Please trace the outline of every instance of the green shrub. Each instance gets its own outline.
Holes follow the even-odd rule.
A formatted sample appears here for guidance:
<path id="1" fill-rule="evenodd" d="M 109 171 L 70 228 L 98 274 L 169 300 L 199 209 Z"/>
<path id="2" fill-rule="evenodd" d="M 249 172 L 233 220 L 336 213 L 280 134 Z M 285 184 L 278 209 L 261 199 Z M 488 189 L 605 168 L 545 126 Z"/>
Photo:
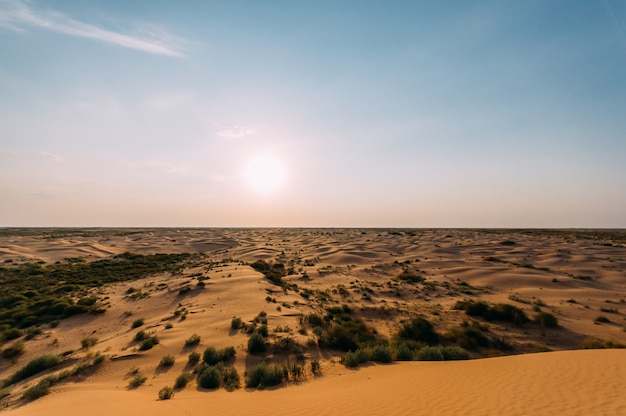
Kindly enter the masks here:
<path id="1" fill-rule="evenodd" d="M 166 386 L 159 390 L 158 395 L 159 399 L 162 400 L 169 400 L 174 394 L 174 392 L 172 388 L 168 386 Z"/>
<path id="2" fill-rule="evenodd" d="M 470 358 L 468 352 L 464 349 L 458 346 L 446 346 L 441 348 L 441 350 L 444 360 L 466 360 Z"/>
<path id="3" fill-rule="evenodd" d="M 393 360 L 393 354 L 392 350 L 388 347 L 380 345 L 377 345 L 371 349 L 371 360 L 375 362 L 386 363 L 391 363 Z"/>
<path id="4" fill-rule="evenodd" d="M 409 340 L 416 341 L 430 345 L 438 344 L 439 340 L 439 336 L 436 332 L 431 322 L 422 317 L 413 318 L 410 322 L 404 324 L 398 333 L 398 337 L 402 340 Z"/>
<path id="5" fill-rule="evenodd" d="M 222 379 L 222 374 L 221 369 L 214 365 L 212 366 L 208 366 L 200 375 L 198 379 L 198 384 L 202 387 L 208 389 L 216 389 L 220 386 Z"/>
<path id="6" fill-rule="evenodd" d="M 158 337 L 155 335 L 147 338 L 142 342 L 139 348 L 139 350 L 144 351 L 148 350 L 152 348 L 159 343 Z"/>
<path id="7" fill-rule="evenodd" d="M 191 367 L 192 366 L 196 365 L 199 361 L 201 356 L 199 352 L 194 351 L 190 353 L 188 357 L 188 363 Z"/>
<path id="8" fill-rule="evenodd" d="M 233 391 L 240 387 L 240 378 L 236 368 L 232 367 L 226 367 L 223 372 L 223 380 L 224 386 L 227 391 Z"/>
<path id="9" fill-rule="evenodd" d="M 141 330 L 137 332 L 134 338 L 134 340 L 140 342 L 146 339 L 149 335 L 143 330 Z"/>
<path id="10" fill-rule="evenodd" d="M 173 366 L 175 362 L 175 358 L 173 355 L 169 354 L 160 359 L 159 366 L 164 367 L 169 367 Z"/>
<path id="11" fill-rule="evenodd" d="M 102 354 L 98 353 L 94 359 L 92 363 L 94 365 L 98 365 L 105 361 L 107 357 L 107 355 Z"/>
<path id="12" fill-rule="evenodd" d="M 311 371 L 314 375 L 318 375 L 321 374 L 321 367 L 319 358 L 316 358 L 312 360 L 310 364 Z"/>
<path id="13" fill-rule="evenodd" d="M 203 356 L 203 361 L 209 365 L 215 365 L 221 362 L 225 362 L 230 360 L 234 358 L 236 353 L 235 348 L 231 346 L 222 349 L 218 351 L 213 347 L 209 347 L 204 351 Z"/>
<path id="14" fill-rule="evenodd" d="M 401 343 L 398 347 L 396 354 L 397 355 L 396 359 L 399 361 L 411 361 L 414 359 L 415 353 L 413 349 L 411 349 L 407 343 Z"/>
<path id="15" fill-rule="evenodd" d="M 459 310 L 464 310 L 468 316 L 480 316 L 489 321 L 495 321 L 510 322 L 516 325 L 521 325 L 529 321 L 528 317 L 524 312 L 524 311 L 513 305 L 500 303 L 499 304 L 491 305 L 483 301 L 476 301 L 469 299 L 457 301 L 453 308 Z"/>
<path id="16" fill-rule="evenodd" d="M 189 337 L 185 342 L 185 346 L 187 347 L 196 346 L 200 343 L 201 339 L 201 337 L 195 333 Z"/>
<path id="17" fill-rule="evenodd" d="M 425 346 L 417 351 L 416 355 L 416 359 L 420 361 L 443 361 L 444 357 L 441 349 L 437 346 Z"/>
<path id="18" fill-rule="evenodd" d="M 193 377 L 190 373 L 186 372 L 181 373 L 176 379 L 174 387 L 176 389 L 181 389 L 185 387 Z"/>
<path id="19" fill-rule="evenodd" d="M 27 389 L 24 393 L 22 397 L 27 400 L 32 401 L 49 394 L 51 385 L 53 384 L 50 378 L 46 377 L 35 385 Z"/>
<path id="20" fill-rule="evenodd" d="M 276 364 L 271 364 L 261 363 L 247 370 L 245 379 L 246 387 L 253 388 L 257 388 L 261 389 L 279 384 L 286 380 L 288 375 L 288 371 L 284 366 L 280 366 Z"/>
<path id="21" fill-rule="evenodd" d="M 256 353 L 261 353 L 266 351 L 267 347 L 265 339 L 262 335 L 257 332 L 254 332 L 248 341 L 248 352 L 253 354 Z"/>
<path id="22" fill-rule="evenodd" d="M 474 321 L 470 323 L 465 322 L 460 326 L 451 328 L 446 334 L 445 338 L 465 349 L 476 350 L 483 347 L 489 347 L 491 343 L 488 337 L 482 332 L 485 330 L 478 322 Z"/>
<path id="23" fill-rule="evenodd" d="M 595 323 L 608 323 L 612 322 L 606 317 L 601 315 L 597 317 L 594 320 Z"/>
<path id="24" fill-rule="evenodd" d="M 241 328 L 243 324 L 241 318 L 238 317 L 234 317 L 231 322 L 231 327 L 233 330 L 237 330 Z"/>

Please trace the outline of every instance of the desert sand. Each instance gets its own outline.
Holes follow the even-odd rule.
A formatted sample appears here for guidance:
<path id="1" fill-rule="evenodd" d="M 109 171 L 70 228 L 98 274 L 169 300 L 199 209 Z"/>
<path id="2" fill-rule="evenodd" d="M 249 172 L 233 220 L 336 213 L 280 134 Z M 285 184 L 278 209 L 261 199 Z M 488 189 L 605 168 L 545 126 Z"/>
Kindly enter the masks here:
<path id="1" fill-rule="evenodd" d="M 36 356 L 73 350 L 59 366 L 17 383 L 2 400 L 7 415 L 150 414 L 156 415 L 263 414 L 317 415 L 322 414 L 626 414 L 626 388 L 622 385 L 626 367 L 626 349 L 578 349 L 592 337 L 601 346 L 626 344 L 626 232 L 583 230 L 443 230 L 333 229 L 69 229 L 10 229 L 0 232 L 0 263 L 7 267 L 37 261 L 49 264 L 80 258 L 88 262 L 124 253 L 198 253 L 195 264 L 176 273 L 161 273 L 138 280 L 101 286 L 94 293 L 106 300 L 106 313 L 77 315 L 60 321 L 56 327 L 41 325 L 42 333 L 25 342 L 26 352 L 14 362 L 0 358 L 0 379 L 5 379 Z M 341 352 L 318 347 L 310 328 L 300 331 L 302 315 L 324 312 L 327 307 L 346 305 L 383 337 L 393 337 L 403 322 L 419 315 L 429 319 L 442 334 L 472 319 L 452 306 L 461 298 L 516 305 L 532 318 L 538 309 L 558 317 L 559 328 L 544 328 L 532 322 L 520 326 L 477 319 L 488 328 L 489 336 L 505 340 L 509 349 L 484 348 L 468 351 L 473 359 L 466 361 L 369 363 L 352 370 L 341 364 Z M 247 352 L 248 333 L 230 328 L 233 316 L 249 324 L 262 310 L 267 314 L 270 344 L 277 345 L 287 338 L 302 346 L 307 362 L 319 357 L 322 374 L 306 373 L 301 379 L 263 390 L 244 388 L 244 371 L 263 360 L 280 363 L 292 359 L 289 354 L 271 346 L 266 354 L 252 355 Z M 168 400 L 158 400 L 159 389 L 172 384 L 186 367 L 188 353 L 213 348 L 235 347 L 235 365 L 242 379 L 242 387 L 233 392 L 201 389 L 194 380 Z M 100 353 L 107 355 L 105 362 L 76 377 L 71 377 L 53 386 L 49 394 L 30 403 L 21 399 L 22 392 L 42 378 Z M 294 268 L 285 279 L 290 289 L 279 288 L 249 265 L 258 259 Z M 139 329 L 158 334 L 160 343 L 148 351 L 139 351 L 133 339 Z M 132 368 L 138 368 L 148 381 L 135 389 L 127 388 Z M 397 279 L 404 269 L 424 278 L 418 284 Z M 169 353 L 177 359 L 172 368 L 161 368 L 158 361 Z M 200 334 L 201 343 L 195 347 L 184 346 L 191 334 Z M 81 339 L 96 336 L 97 344 L 88 349 L 81 348 Z M 146 296 L 131 298 L 128 289 L 138 290 Z M 131 323 L 141 317 L 145 323 L 132 330 Z M 194 285 L 200 275 L 205 287 Z M 596 322 L 599 315 L 608 322 Z"/>

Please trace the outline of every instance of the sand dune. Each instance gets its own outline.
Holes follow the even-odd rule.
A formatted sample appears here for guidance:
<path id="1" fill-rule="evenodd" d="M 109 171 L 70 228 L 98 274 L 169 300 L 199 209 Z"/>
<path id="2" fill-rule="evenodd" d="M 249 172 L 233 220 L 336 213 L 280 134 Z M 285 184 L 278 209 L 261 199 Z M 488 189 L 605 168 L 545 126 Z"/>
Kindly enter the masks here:
<path id="1" fill-rule="evenodd" d="M 107 361 L 90 372 L 55 385 L 49 395 L 28 404 L 20 400 L 21 392 L 51 372 L 45 372 L 17 384 L 3 401 L 8 415 L 141 414 L 169 415 L 250 414 L 296 415 L 343 414 L 626 414 L 626 393 L 620 382 L 626 366 L 626 350 L 575 350 L 589 336 L 614 345 L 626 343 L 625 321 L 626 305 L 626 240 L 623 232 L 508 230 L 433 230 L 311 229 L 55 230 L 44 230 L 4 230 L 0 237 L 0 262 L 6 267 L 37 260 L 51 264 L 78 257 L 88 262 L 122 253 L 200 253 L 196 264 L 176 273 L 162 272 L 140 280 L 113 284 L 91 290 L 108 303 L 104 315 L 83 314 L 63 320 L 55 327 L 41 326 L 42 333 L 25 342 L 26 354 L 13 363 L 0 358 L 0 379 L 8 376 L 33 358 L 46 353 L 59 354 L 73 350 L 56 372 L 93 357 L 96 352 L 108 355 Z M 505 356 L 454 362 L 405 362 L 388 365 L 372 364 L 353 371 L 340 364 L 341 352 L 317 348 L 311 328 L 300 332 L 300 317 L 333 306 L 348 305 L 358 317 L 386 337 L 395 334 L 403 321 L 419 315 L 431 320 L 441 334 L 471 318 L 451 307 L 459 300 L 468 298 L 513 304 L 532 317 L 538 309 L 556 315 L 560 328 L 541 328 L 532 322 L 520 327 L 500 322 L 483 322 L 490 337 L 500 337 L 512 346 L 510 350 L 471 349 L 471 357 Z M 157 401 L 158 389 L 173 382 L 186 367 L 187 356 L 194 348 L 185 347 L 185 340 L 195 332 L 203 341 L 194 349 L 235 347 L 237 355 L 233 364 L 241 376 L 258 361 L 283 362 L 290 356 L 276 347 L 285 337 L 302 346 L 307 360 L 321 358 L 322 376 L 307 375 L 304 380 L 268 390 L 202 391 L 194 381 L 168 401 Z M 246 346 L 250 335 L 230 327 L 233 316 L 250 323 L 260 311 L 266 312 L 272 347 L 266 355 L 248 355 Z M 283 264 L 291 271 L 284 279 L 292 289 L 277 287 L 248 265 L 260 259 Z M 134 336 L 139 329 L 159 335 L 160 343 L 147 352 L 139 351 Z M 128 389 L 129 370 L 136 366 L 149 380 L 137 389 Z M 171 369 L 159 368 L 159 360 L 168 353 L 177 360 Z M 404 270 L 424 279 L 421 283 L 403 281 L 397 277 Z M 98 343 L 88 351 L 80 348 L 82 338 L 97 337 Z M 139 317 L 145 321 L 140 328 L 131 330 L 131 323 Z M 595 322 L 600 314 L 610 319 L 604 323 Z M 131 290 L 144 296 L 130 297 Z M 204 286 L 197 285 L 201 276 Z"/>

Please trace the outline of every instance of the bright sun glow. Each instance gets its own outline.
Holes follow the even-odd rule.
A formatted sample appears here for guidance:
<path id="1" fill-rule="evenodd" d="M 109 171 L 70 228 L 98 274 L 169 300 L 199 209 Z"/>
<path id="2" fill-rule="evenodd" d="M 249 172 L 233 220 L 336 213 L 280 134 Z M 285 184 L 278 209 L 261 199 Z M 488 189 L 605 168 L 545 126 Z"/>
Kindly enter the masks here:
<path id="1" fill-rule="evenodd" d="M 284 166 L 280 160 L 272 155 L 265 154 L 255 156 L 244 166 L 243 177 L 246 183 L 255 191 L 262 194 L 267 194 L 277 191 L 284 183 L 286 178 Z"/>

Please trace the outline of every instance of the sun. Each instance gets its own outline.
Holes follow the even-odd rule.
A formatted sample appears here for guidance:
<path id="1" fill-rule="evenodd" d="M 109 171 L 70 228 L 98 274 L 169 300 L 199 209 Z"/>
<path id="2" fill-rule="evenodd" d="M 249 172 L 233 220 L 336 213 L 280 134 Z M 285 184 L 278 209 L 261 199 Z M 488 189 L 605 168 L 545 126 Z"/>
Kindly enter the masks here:
<path id="1" fill-rule="evenodd" d="M 284 165 L 280 159 L 273 155 L 269 154 L 259 154 L 250 159 L 244 167 L 243 174 L 243 178 L 246 183 L 251 189 L 260 194 L 267 194 L 274 193 L 282 187 L 286 179 L 286 174 Z"/>

